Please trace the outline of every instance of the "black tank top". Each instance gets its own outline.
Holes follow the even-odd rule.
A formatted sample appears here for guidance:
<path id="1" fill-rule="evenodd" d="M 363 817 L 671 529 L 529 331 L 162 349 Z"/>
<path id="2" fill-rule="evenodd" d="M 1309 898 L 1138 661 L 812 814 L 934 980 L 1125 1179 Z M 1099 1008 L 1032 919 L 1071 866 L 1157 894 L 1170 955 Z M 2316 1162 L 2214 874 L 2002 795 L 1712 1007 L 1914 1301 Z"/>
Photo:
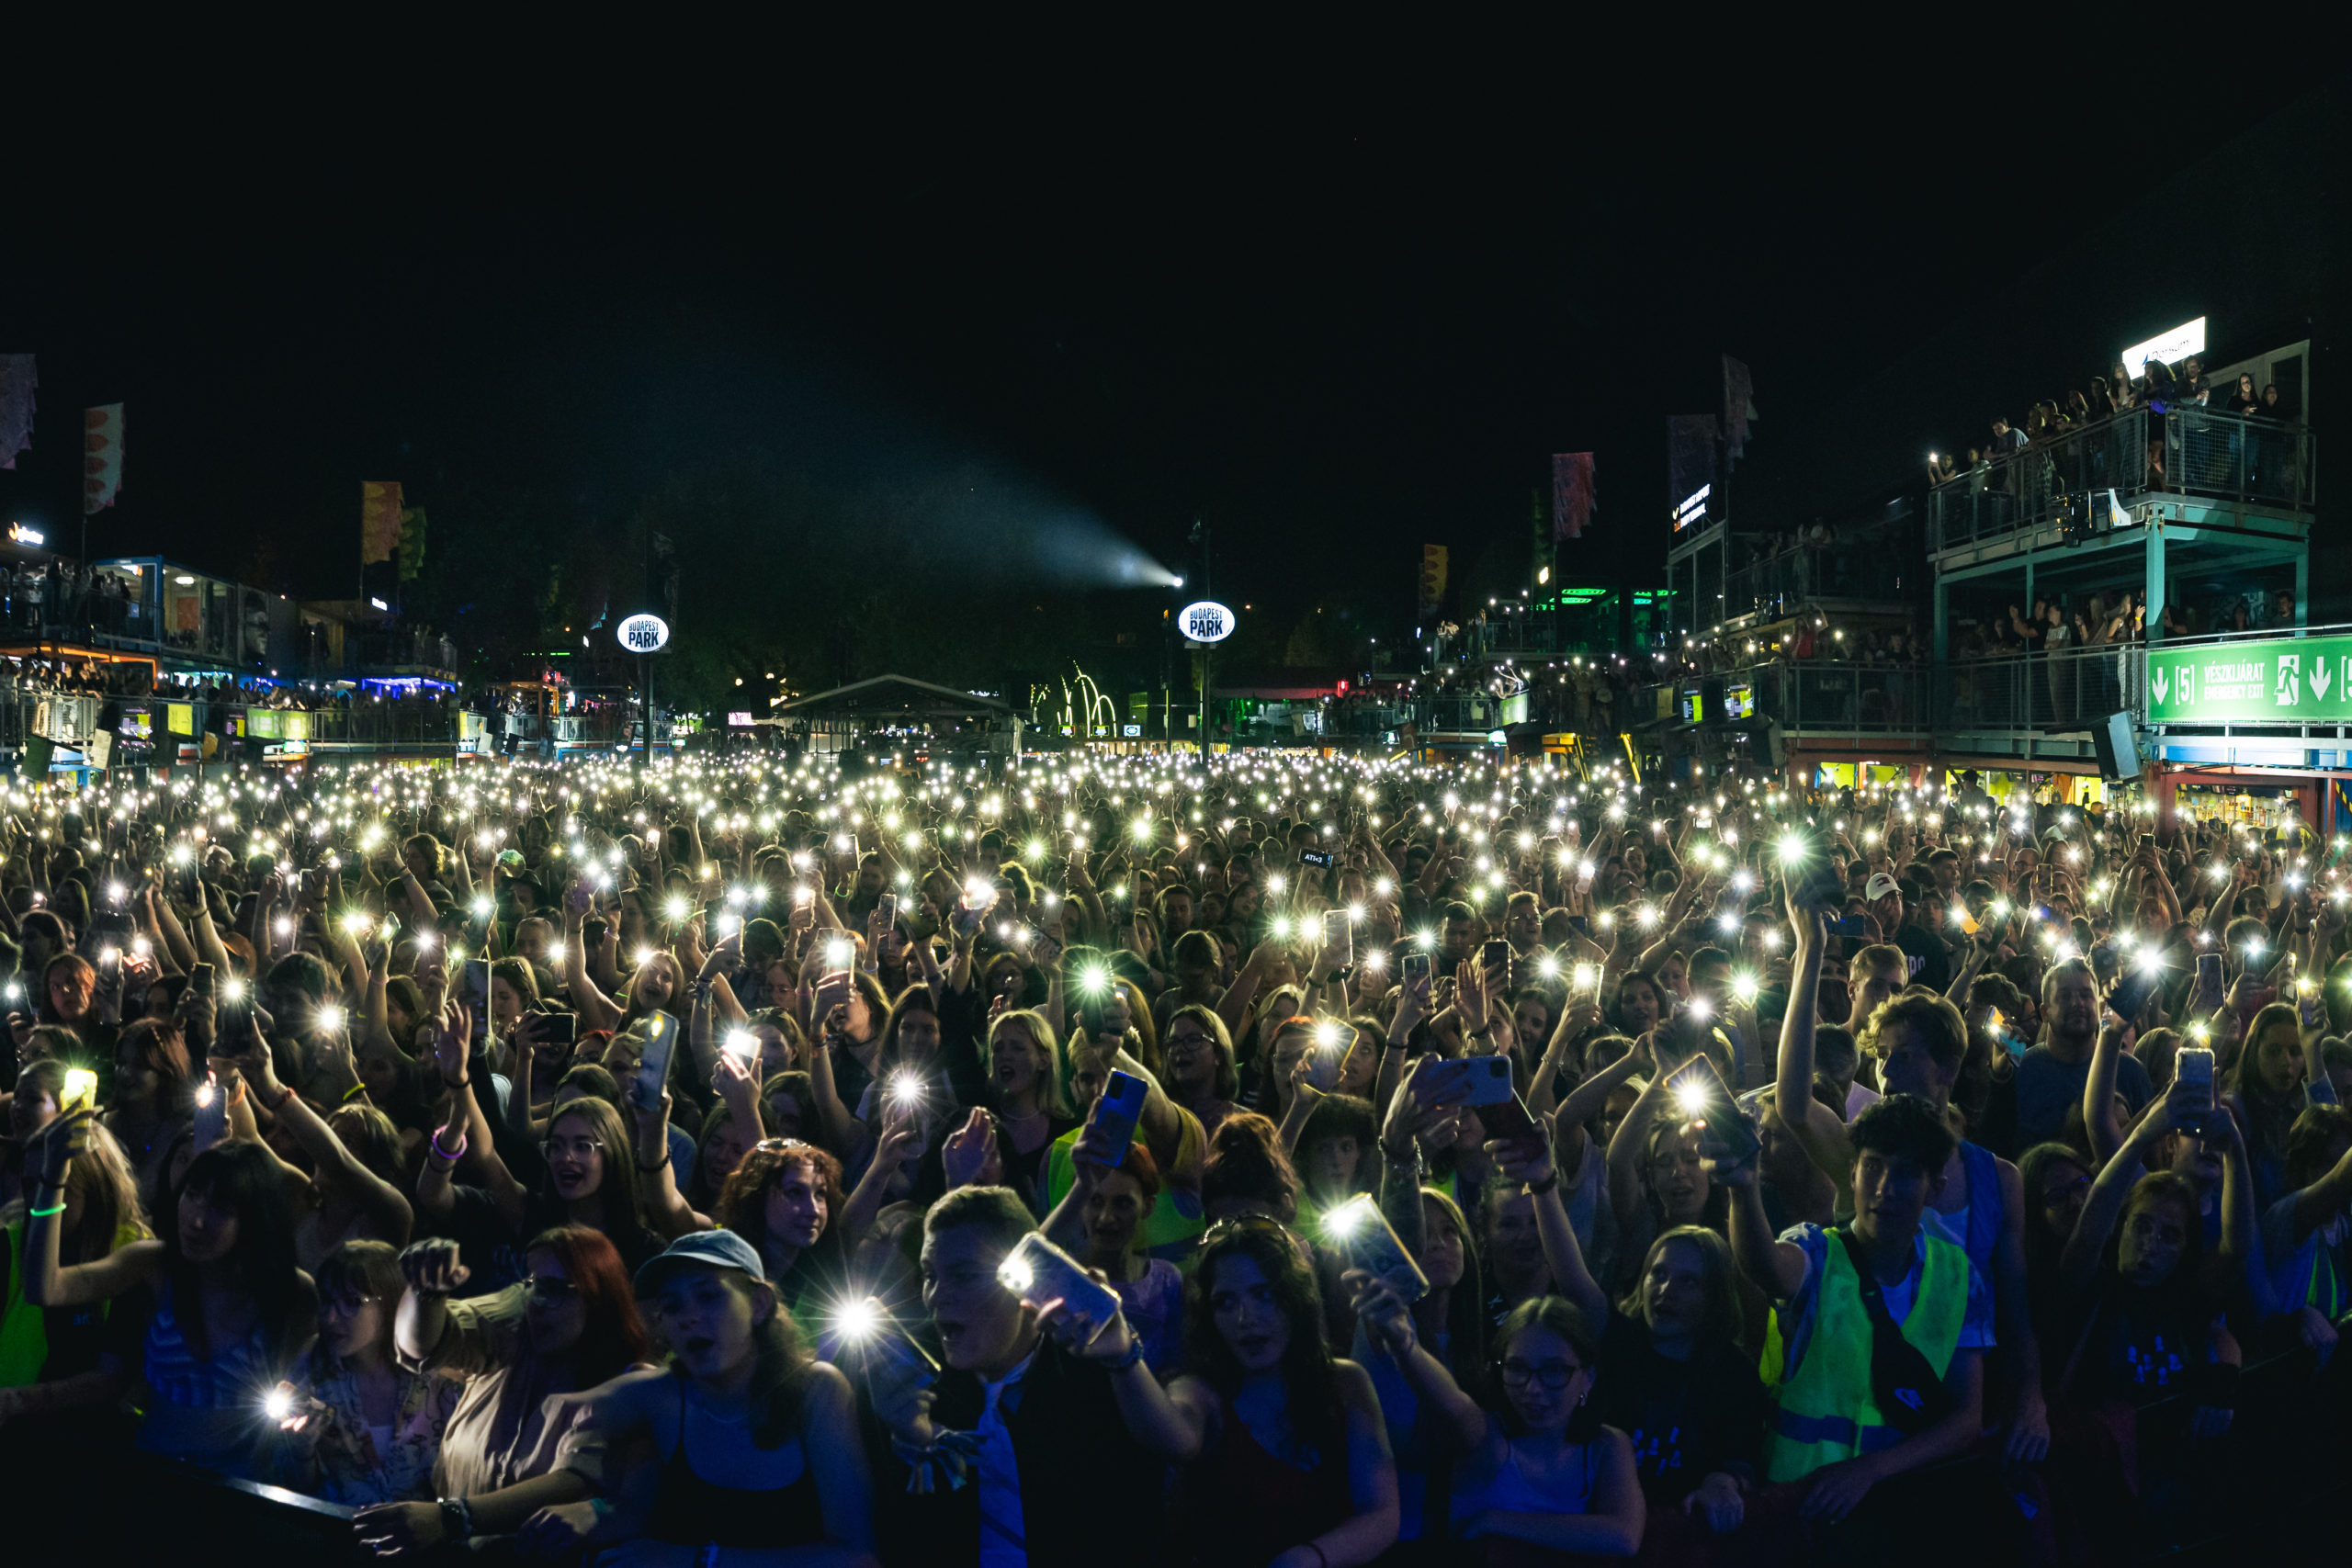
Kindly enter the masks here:
<path id="1" fill-rule="evenodd" d="M 673 1452 L 662 1468 L 647 1529 L 649 1538 L 673 1544 L 695 1545 L 713 1543 L 729 1549 L 778 1548 L 823 1542 L 825 1535 L 817 1484 L 805 1453 L 799 1477 L 779 1489 L 746 1489 L 718 1486 L 700 1477 L 693 1468 L 687 1445 L 685 1382 L 681 1375 L 678 1439 Z"/>

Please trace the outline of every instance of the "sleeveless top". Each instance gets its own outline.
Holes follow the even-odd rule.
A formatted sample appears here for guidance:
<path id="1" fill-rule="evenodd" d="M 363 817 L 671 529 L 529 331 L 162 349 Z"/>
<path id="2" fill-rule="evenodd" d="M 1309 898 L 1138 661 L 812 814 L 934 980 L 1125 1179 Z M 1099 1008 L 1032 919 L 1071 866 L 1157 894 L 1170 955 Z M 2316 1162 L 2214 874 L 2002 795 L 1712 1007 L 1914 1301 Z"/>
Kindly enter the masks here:
<path id="1" fill-rule="evenodd" d="M 162 1452 L 217 1470 L 240 1471 L 249 1461 L 262 1430 L 260 1402 L 274 1380 L 262 1325 L 234 1343 L 215 1345 L 211 1359 L 199 1359 L 178 1323 L 173 1284 L 167 1277 L 158 1286 L 143 1347 L 142 1373 L 152 1395 L 137 1445 L 146 1451 Z"/>
<path id="2" fill-rule="evenodd" d="M 2005 1218 L 1997 1156 L 1976 1144 L 1963 1141 L 1958 1147 L 1969 1186 L 1969 1203 L 1954 1214 L 1945 1215 L 1930 1208 L 1927 1216 L 1945 1238 L 1962 1246 L 1987 1286 L 1996 1279 L 1995 1259 Z"/>
<path id="3" fill-rule="evenodd" d="M 704 1479 L 693 1469 L 686 1435 L 687 1391 L 681 1376 L 679 1426 L 675 1450 L 662 1466 L 646 1530 L 649 1539 L 673 1544 L 713 1544 L 725 1549 L 768 1549 L 820 1543 L 826 1540 L 817 1483 L 804 1449 L 800 1476 L 777 1488 L 752 1489 L 720 1486 Z"/>
<path id="4" fill-rule="evenodd" d="M 1521 1467 L 1516 1444 L 1509 1445 L 1503 1462 L 1483 1486 L 1457 1488 L 1453 1510 L 1457 1523 L 1480 1511 L 1573 1515 L 1589 1513 L 1596 1467 L 1590 1441 L 1579 1446 L 1575 1466 L 1568 1472 L 1564 1488 L 1559 1477 L 1546 1483 L 1532 1479 Z"/>
<path id="5" fill-rule="evenodd" d="M 1307 1470 L 1285 1461 L 1261 1445 L 1228 1398 L 1221 1398 L 1221 1426 L 1217 1442 L 1204 1456 L 1193 1475 L 1194 1495 L 1213 1508 L 1219 1521 L 1214 1542 L 1204 1538 L 1199 1543 L 1204 1562 L 1262 1563 L 1343 1522 L 1353 1512 L 1344 1435 Z"/>

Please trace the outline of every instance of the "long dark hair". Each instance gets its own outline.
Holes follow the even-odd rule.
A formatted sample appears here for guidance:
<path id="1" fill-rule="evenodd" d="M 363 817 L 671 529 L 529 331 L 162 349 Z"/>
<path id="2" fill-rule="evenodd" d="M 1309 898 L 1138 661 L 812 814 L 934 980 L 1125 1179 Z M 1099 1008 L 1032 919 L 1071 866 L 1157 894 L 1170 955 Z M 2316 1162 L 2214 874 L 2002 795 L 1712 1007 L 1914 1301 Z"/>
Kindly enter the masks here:
<path id="1" fill-rule="evenodd" d="M 548 1135 L 552 1137 L 557 1122 L 573 1116 L 588 1122 L 600 1146 L 603 1164 L 597 1193 L 601 1212 L 598 1228 L 610 1237 L 651 1241 L 634 1170 L 634 1143 L 617 1109 L 598 1098 L 584 1097 L 563 1103 L 549 1118 Z M 537 1205 L 559 1223 L 569 1218 L 564 1201 L 555 1193 L 550 1176 L 535 1196 Z"/>
<path id="2" fill-rule="evenodd" d="M 196 1156 L 173 1192 L 173 1212 L 159 1224 L 176 1314 L 200 1313 L 197 1269 L 183 1255 L 177 1211 L 180 1201 L 192 1192 L 235 1215 L 238 1233 L 231 1259 L 242 1285 L 254 1296 L 274 1356 L 288 1345 L 300 1275 L 295 1240 L 296 1219 L 278 1161 L 260 1144 L 233 1142 L 210 1148 Z"/>
<path id="3" fill-rule="evenodd" d="M 773 1450 L 797 1436 L 814 1357 L 785 1302 L 773 1287 L 762 1285 L 732 1269 L 718 1271 L 727 1288 L 749 1294 L 766 1293 L 772 1308 L 766 1319 L 755 1325 L 752 1333 L 754 1359 L 749 1393 L 750 1404 L 756 1414 L 750 1431 L 754 1448 Z M 673 1353 L 671 1365 L 682 1381 L 688 1376 Z"/>
<path id="4" fill-rule="evenodd" d="M 1599 1354 L 1599 1337 L 1580 1310 L 1565 1297 L 1548 1295 L 1528 1299 L 1513 1309 L 1496 1330 L 1492 1342 L 1497 1360 L 1492 1409 L 1508 1432 L 1516 1437 L 1526 1429 L 1502 1387 L 1498 1367 L 1520 1334 L 1531 1327 L 1543 1327 L 1566 1341 L 1589 1374 L 1595 1371 Z M 1571 1412 L 1568 1433 L 1576 1440 L 1589 1440 L 1594 1417 L 1588 1404 Z"/>
<path id="5" fill-rule="evenodd" d="M 1282 1369 L 1288 1397 L 1290 1429 L 1316 1446 L 1325 1460 L 1340 1455 L 1345 1429 L 1345 1411 L 1333 1359 L 1325 1339 L 1320 1293 L 1314 1276 L 1287 1231 L 1269 1220 L 1250 1219 L 1213 1226 L 1198 1258 L 1188 1295 L 1186 1337 L 1188 1365 L 1227 1399 L 1238 1392 L 1247 1375 L 1215 1322 L 1214 1296 L 1218 1265 L 1229 1258 L 1244 1258 L 1255 1264 L 1267 1280 L 1290 1332 Z"/>
<path id="6" fill-rule="evenodd" d="M 2290 1128 L 2302 1105 L 2302 1095 L 2292 1089 L 2282 1095 L 2271 1091 L 2262 1079 L 2261 1047 L 2264 1036 L 2274 1029 L 2300 1032 L 2300 1021 L 2296 1009 L 2291 1003 L 2273 1002 L 2257 1010 L 2245 1029 L 2243 1043 L 2229 1074 L 2229 1087 L 2236 1093 L 2246 1112 L 2245 1138 L 2256 1153 L 2269 1152 L 2283 1156 Z"/>
<path id="7" fill-rule="evenodd" d="M 1693 1350 L 1701 1357 L 1734 1345 L 1740 1332 L 1742 1316 L 1737 1283 L 1737 1269 L 1727 1240 L 1714 1231 L 1700 1225 L 1679 1225 L 1665 1231 L 1653 1241 L 1632 1284 L 1618 1304 L 1618 1310 L 1628 1318 L 1645 1321 L 1643 1296 L 1645 1280 L 1665 1247 L 1680 1241 L 1696 1247 L 1702 1258 L 1703 1313 Z"/>
<path id="8" fill-rule="evenodd" d="M 563 1224 L 540 1231 L 526 1247 L 524 1252 L 548 1251 L 560 1262 L 586 1310 L 587 1321 L 573 1353 L 577 1385 L 585 1389 L 609 1380 L 631 1365 L 649 1359 L 649 1339 L 626 1267 L 616 1247 L 603 1233 L 582 1224 Z"/>
<path id="9" fill-rule="evenodd" d="M 1425 1185 L 1420 1189 L 1422 1200 L 1437 1203 L 1455 1227 L 1464 1256 L 1463 1276 L 1451 1293 L 1448 1305 L 1448 1362 L 1456 1372 L 1483 1371 L 1488 1336 L 1486 1276 L 1476 1234 L 1457 1202 L 1441 1188 Z"/>
<path id="10" fill-rule="evenodd" d="M 723 1184 L 711 1215 L 721 1227 L 741 1236 L 763 1254 L 767 1240 L 766 1199 L 790 1166 L 805 1164 L 826 1205 L 826 1225 L 815 1243 L 795 1264 L 790 1277 L 795 1283 L 794 1299 L 805 1295 L 809 1284 L 833 1286 L 847 1278 L 847 1247 L 839 1226 L 844 1203 L 842 1167 L 828 1150 L 798 1139 L 764 1139 L 750 1151 Z M 776 1281 L 781 1303 L 786 1281 Z"/>

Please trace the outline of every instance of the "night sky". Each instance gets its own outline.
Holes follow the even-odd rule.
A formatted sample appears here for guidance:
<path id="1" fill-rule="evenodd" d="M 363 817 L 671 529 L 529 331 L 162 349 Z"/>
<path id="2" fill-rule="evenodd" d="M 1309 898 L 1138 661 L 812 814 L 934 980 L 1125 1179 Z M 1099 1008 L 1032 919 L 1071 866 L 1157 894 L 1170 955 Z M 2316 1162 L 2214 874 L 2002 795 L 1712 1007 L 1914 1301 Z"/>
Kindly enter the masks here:
<path id="1" fill-rule="evenodd" d="M 1297 602 L 1328 594 L 1403 623 L 1421 542 L 1453 546 L 1457 581 L 1484 592 L 1521 581 L 1530 500 L 1555 450 L 1596 450 L 1599 510 L 1589 541 L 1563 556 L 1566 579 L 1645 580 L 1663 563 L 1665 415 L 1720 409 L 1719 353 L 1752 366 L 1760 418 L 1740 480 L 1760 515 L 1809 513 L 1905 479 L 1928 445 L 1978 435 L 1982 409 L 1922 388 L 1916 429 L 1880 430 L 1825 473 L 1842 400 L 1955 317 L 2014 283 L 2064 240 L 1984 191 L 1999 167 L 2029 175 L 2056 154 L 2016 144 L 2029 95 L 1969 114 L 1858 115 L 1846 96 L 1778 95 L 1753 117 L 1677 130 L 1660 116 L 1434 128 L 1424 112 L 1361 110 L 1300 130 L 1205 117 L 1152 136 L 1028 115 L 1019 131 L 968 121 L 763 161 L 740 146 L 672 181 L 650 149 L 621 166 L 543 145 L 549 165 L 492 183 L 453 161 L 317 186 L 288 167 L 154 186 L 103 224 L 21 225 L 0 253 L 0 350 L 40 354 L 41 417 L 19 473 L 0 475 L 0 511 L 73 546 L 77 410 L 97 400 L 129 403 L 123 499 L 91 527 L 93 554 L 156 552 L 321 598 L 353 591 L 360 479 L 399 479 L 440 529 L 497 526 L 475 497 L 524 483 L 605 530 L 681 468 L 741 452 L 843 486 L 904 486 L 977 466 L 1043 512 L 1078 513 L 1174 567 L 1193 516 L 1216 530 L 1220 597 Z M 2067 190 L 2067 228 L 2108 219 L 2235 134 L 2148 139 Z M 2246 128 L 2288 101 L 2252 70 L 2205 85 L 2210 101 L 2249 103 Z M 919 576 L 941 564 L 920 550 L 883 567 Z M 789 539 L 744 543 L 788 560 Z"/>

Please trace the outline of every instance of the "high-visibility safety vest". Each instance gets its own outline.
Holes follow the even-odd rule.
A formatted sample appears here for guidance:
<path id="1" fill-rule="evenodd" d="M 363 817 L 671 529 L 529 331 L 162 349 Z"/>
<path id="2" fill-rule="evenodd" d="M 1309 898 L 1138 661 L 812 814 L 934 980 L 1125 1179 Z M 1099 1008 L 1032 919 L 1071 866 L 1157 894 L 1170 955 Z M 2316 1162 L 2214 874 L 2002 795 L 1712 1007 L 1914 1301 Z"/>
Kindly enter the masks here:
<path id="1" fill-rule="evenodd" d="M 1905 1435 L 1885 1423 L 1874 1401 L 1871 1374 L 1873 1327 L 1847 1248 L 1831 1232 L 1823 1264 L 1810 1339 L 1793 1377 L 1782 1383 L 1768 1454 L 1768 1478 L 1775 1483 L 1798 1479 L 1824 1466 L 1894 1447 Z M 1939 1379 L 1949 1368 L 1966 1314 L 1971 1268 L 1965 1249 L 1933 1234 L 1924 1234 L 1925 1258 L 1912 1310 L 1901 1327 L 1905 1338 L 1921 1352 Z M 1765 1358 L 1768 1384 L 1782 1369 L 1777 1314 Z"/>

